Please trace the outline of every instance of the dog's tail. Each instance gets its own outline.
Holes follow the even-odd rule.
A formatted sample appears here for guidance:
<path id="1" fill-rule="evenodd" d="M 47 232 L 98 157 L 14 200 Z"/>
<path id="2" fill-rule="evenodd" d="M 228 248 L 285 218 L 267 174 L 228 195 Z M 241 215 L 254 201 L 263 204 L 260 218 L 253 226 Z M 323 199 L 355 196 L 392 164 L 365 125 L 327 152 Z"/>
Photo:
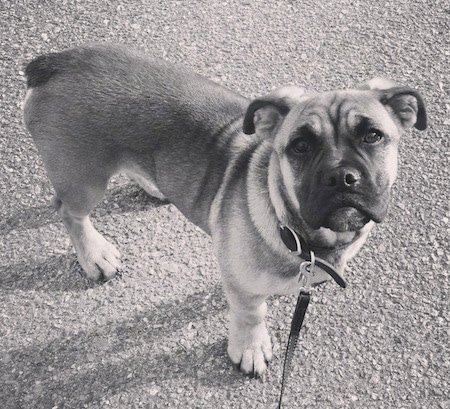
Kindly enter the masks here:
<path id="1" fill-rule="evenodd" d="M 92 54 L 95 54 L 95 50 L 81 48 L 79 49 L 70 49 L 56 53 L 50 53 L 42 55 L 33 60 L 26 66 L 25 71 L 28 88 L 40 87 L 46 84 L 51 79 L 67 71 L 79 71 L 88 69 L 90 66 L 89 60 L 91 59 Z"/>
<path id="2" fill-rule="evenodd" d="M 67 62 L 63 53 L 50 53 L 48 54 L 42 55 L 31 61 L 25 68 L 25 72 L 27 80 L 27 87 L 32 88 L 45 85 L 50 79 L 60 73 Z"/>
<path id="3" fill-rule="evenodd" d="M 54 53 L 40 56 L 30 62 L 26 67 L 25 72 L 27 79 L 27 88 L 38 87 L 44 85 L 54 76 L 58 73 L 58 64 L 56 64 L 56 54 L 52 54 Z"/>

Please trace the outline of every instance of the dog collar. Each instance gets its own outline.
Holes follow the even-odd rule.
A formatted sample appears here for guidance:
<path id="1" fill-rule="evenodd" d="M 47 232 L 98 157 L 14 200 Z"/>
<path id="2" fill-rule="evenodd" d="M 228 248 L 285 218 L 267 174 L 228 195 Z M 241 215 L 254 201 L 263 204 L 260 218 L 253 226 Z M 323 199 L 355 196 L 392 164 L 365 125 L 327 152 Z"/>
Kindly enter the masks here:
<path id="1" fill-rule="evenodd" d="M 340 287 L 345 288 L 346 286 L 346 282 L 334 266 L 322 259 L 315 256 L 315 253 L 308 248 L 304 239 L 288 226 L 280 225 L 279 231 L 281 239 L 290 252 L 295 255 L 304 260 L 304 261 L 300 266 L 300 275 L 299 280 L 304 287 L 308 288 L 309 279 L 313 277 L 315 265 L 328 274 Z"/>

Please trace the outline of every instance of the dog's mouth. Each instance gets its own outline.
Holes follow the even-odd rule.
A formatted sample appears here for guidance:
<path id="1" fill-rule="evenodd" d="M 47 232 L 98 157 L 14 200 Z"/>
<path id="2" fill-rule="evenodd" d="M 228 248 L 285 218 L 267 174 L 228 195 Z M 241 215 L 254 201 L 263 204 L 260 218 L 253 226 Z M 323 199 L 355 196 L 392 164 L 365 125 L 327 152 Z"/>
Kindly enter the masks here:
<path id="1" fill-rule="evenodd" d="M 359 231 L 369 222 L 381 223 L 385 218 L 387 214 L 390 200 L 390 191 L 387 189 L 380 189 L 376 190 L 367 188 L 351 192 L 335 192 L 315 190 L 314 194 L 307 195 L 309 192 L 304 195 L 311 200 L 305 200 L 301 209 L 301 215 L 304 222 L 310 229 L 317 230 L 323 227 L 338 233 Z"/>
<path id="2" fill-rule="evenodd" d="M 328 215 L 323 222 L 323 226 L 337 232 L 357 231 L 363 228 L 373 218 L 365 212 L 358 209 L 354 207 L 343 207 L 335 210 Z"/>
<path id="3" fill-rule="evenodd" d="M 388 207 L 388 197 L 383 198 L 387 200 L 378 200 L 372 201 L 364 200 L 360 197 L 356 196 L 343 195 L 337 200 L 330 199 L 323 208 L 323 212 L 314 212 L 314 216 L 309 219 L 313 228 L 317 229 L 321 227 L 328 228 L 336 232 L 344 232 L 357 231 L 363 228 L 368 222 L 372 220 L 377 223 L 382 222 L 386 215 Z"/>

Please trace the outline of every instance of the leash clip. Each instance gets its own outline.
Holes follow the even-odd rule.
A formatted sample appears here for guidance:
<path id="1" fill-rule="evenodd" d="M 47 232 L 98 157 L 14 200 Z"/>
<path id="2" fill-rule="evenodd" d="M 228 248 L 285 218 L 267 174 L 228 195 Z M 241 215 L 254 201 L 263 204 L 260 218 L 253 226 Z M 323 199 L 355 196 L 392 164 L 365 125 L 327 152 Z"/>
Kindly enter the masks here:
<path id="1" fill-rule="evenodd" d="M 298 281 L 304 290 L 310 292 L 312 287 L 312 280 L 315 275 L 315 267 L 316 265 L 315 260 L 316 260 L 314 252 L 310 250 L 310 260 L 305 260 L 300 264 Z"/>

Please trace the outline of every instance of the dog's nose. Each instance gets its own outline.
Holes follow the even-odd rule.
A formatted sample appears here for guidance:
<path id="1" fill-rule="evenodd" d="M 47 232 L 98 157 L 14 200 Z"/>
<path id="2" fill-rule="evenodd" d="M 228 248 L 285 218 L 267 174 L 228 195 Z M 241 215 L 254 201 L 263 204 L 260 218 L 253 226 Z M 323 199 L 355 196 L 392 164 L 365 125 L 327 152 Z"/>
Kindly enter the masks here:
<path id="1" fill-rule="evenodd" d="M 345 190 L 353 188 L 357 186 L 361 178 L 359 171 L 353 168 L 344 166 L 336 168 L 324 173 L 322 181 L 322 184 L 326 186 L 340 190 Z"/>

